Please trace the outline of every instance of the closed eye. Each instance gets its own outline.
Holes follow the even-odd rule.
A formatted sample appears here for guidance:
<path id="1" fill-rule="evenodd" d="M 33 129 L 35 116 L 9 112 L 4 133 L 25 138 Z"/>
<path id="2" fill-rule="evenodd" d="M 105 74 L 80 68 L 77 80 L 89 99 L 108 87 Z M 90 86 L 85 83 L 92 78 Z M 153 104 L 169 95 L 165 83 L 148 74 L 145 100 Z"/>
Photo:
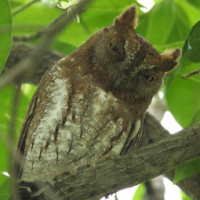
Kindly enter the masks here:
<path id="1" fill-rule="evenodd" d="M 121 54 L 117 46 L 112 43 L 110 43 L 110 46 L 111 50 L 120 55 L 121 55 Z"/>
<path id="2" fill-rule="evenodd" d="M 150 75 L 145 73 L 141 73 L 140 75 L 142 79 L 143 79 L 148 82 L 152 82 L 154 79 L 154 77 Z"/>

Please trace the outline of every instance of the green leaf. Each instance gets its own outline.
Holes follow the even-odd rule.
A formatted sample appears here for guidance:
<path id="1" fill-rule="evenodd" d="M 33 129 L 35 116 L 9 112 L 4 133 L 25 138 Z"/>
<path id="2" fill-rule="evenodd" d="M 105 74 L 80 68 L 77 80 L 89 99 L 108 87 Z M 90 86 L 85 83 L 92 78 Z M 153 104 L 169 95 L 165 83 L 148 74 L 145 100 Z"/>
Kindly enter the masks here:
<path id="1" fill-rule="evenodd" d="M 146 192 L 146 188 L 144 184 L 140 184 L 137 189 L 132 200 L 139 200 L 143 199 L 145 192 Z"/>
<path id="2" fill-rule="evenodd" d="M 186 195 L 186 194 L 181 191 L 181 194 L 182 200 L 193 200 Z"/>
<path id="3" fill-rule="evenodd" d="M 172 180 L 176 183 L 177 183 L 182 180 L 188 177 L 190 177 L 196 174 L 200 173 L 200 158 L 198 158 L 190 162 L 184 164 L 176 168 L 174 180 Z"/>
<path id="4" fill-rule="evenodd" d="M 12 20 L 10 7 L 9 2 L 8 0 L 0 0 L 0 36 L 0 72 L 1 72 L 3 68 L 8 56 L 10 51 L 12 38 L 11 33 L 11 28 Z"/>
<path id="5" fill-rule="evenodd" d="M 45 26 L 46 26 L 49 24 L 63 12 L 62 10 L 57 8 L 44 6 L 43 4 L 39 3 L 34 3 L 33 5 L 25 9 L 13 17 L 13 32 L 16 36 L 16 34 L 21 35 L 35 33 L 38 31 L 43 30 Z"/>
<path id="6" fill-rule="evenodd" d="M 175 19 L 174 24 L 172 24 L 168 39 L 167 38 L 167 43 L 170 43 L 180 41 L 184 41 L 188 34 L 192 25 L 191 24 L 189 17 L 187 13 L 188 13 L 187 9 L 183 9 L 179 4 L 175 4 L 175 2 L 172 10 L 173 10 L 172 14 L 174 15 Z"/>
<path id="7" fill-rule="evenodd" d="M 53 49 L 57 50 L 59 52 L 64 54 L 65 55 L 69 54 L 70 53 L 76 49 L 77 47 L 66 43 L 55 40 L 52 45 Z"/>
<path id="8" fill-rule="evenodd" d="M 186 127 L 191 124 L 197 111 L 200 107 L 200 94 L 199 90 L 200 86 L 200 75 L 196 75 L 192 77 L 187 79 L 183 79 L 182 76 L 196 69 L 197 65 L 198 64 L 191 64 L 187 66 L 189 67 L 184 68 L 180 68 L 180 70 L 175 76 L 173 80 L 169 86 L 167 87 L 166 94 L 166 98 L 168 107 L 170 111 L 178 122 L 179 122 L 182 127 Z"/>
<path id="9" fill-rule="evenodd" d="M 200 1 L 198 0 L 186 0 L 191 4 L 192 4 L 197 7 L 200 7 Z"/>
<path id="10" fill-rule="evenodd" d="M 183 40 L 185 41 L 185 37 L 187 36 L 191 26 L 190 18 L 189 20 L 187 9 L 183 9 L 178 3 L 172 0 L 164 0 L 154 6 L 148 13 L 141 18 L 140 19 L 137 31 L 146 38 L 154 45 L 161 45 L 175 42 Z"/>
<path id="11" fill-rule="evenodd" d="M 0 174 L 0 186 L 7 178 L 6 176 L 1 173 L 7 171 L 8 173 L 8 148 L 9 150 L 8 136 L 10 121 L 10 114 L 12 102 L 11 100 L 13 96 L 14 88 L 12 87 L 7 87 L 0 91 L 0 103 L 1 107 L 0 118 L 0 149 L 1 155 Z"/>
<path id="12" fill-rule="evenodd" d="M 199 45 L 200 47 L 200 20 L 193 27 L 184 45 L 183 50 L 183 54 L 179 68 L 173 72 L 173 78 L 169 81 L 171 81 L 167 88 L 166 98 L 169 109 L 181 126 L 186 127 L 192 123 L 200 119 L 199 115 L 200 115 L 199 111 L 200 105 L 200 95 L 199 91 L 200 85 L 200 75 L 198 74 L 186 79 L 183 79 L 182 76 L 195 70 L 199 68 L 199 63 L 193 63 L 200 61 L 200 56 L 199 54 L 200 50 Z"/>
<path id="13" fill-rule="evenodd" d="M 193 4 L 191 3 L 197 1 L 195 0 L 191 0 L 191 2 L 189 2 L 186 0 L 182 1 L 176 1 L 177 4 L 181 6 L 184 11 L 184 12 L 187 17 L 188 18 L 189 18 L 192 25 L 194 25 L 199 19 L 199 15 L 200 1 L 198 0 L 197 0 L 198 2 L 198 4 L 194 5 L 196 4 Z M 183 21 L 185 21 L 184 19 L 183 17 Z M 187 20 L 186 23 L 188 23 Z"/>
<path id="14" fill-rule="evenodd" d="M 0 150 L 1 154 L 0 175 L 0 186 L 7 178 L 6 176 L 1 173 L 4 172 L 9 172 L 9 165 L 8 165 L 10 157 L 9 156 L 8 151 L 10 147 L 9 143 L 8 142 L 9 133 L 10 129 L 11 113 L 12 106 L 15 106 L 13 99 L 15 89 L 13 86 L 11 86 L 4 88 L 0 91 L 0 103 L 1 107 L 0 118 Z M 27 85 L 23 85 L 22 90 L 22 94 L 20 95 L 18 108 L 18 112 L 16 118 L 16 127 L 15 132 L 16 132 L 14 140 L 16 140 L 13 142 L 16 142 L 23 122 L 24 120 L 27 109 L 29 103 L 35 88 L 35 87 L 31 86 Z"/>
<path id="15" fill-rule="evenodd" d="M 141 19 L 141 23 L 139 24 L 138 29 L 139 32 L 143 32 L 143 35 L 155 45 L 156 44 L 165 44 L 167 39 L 175 20 L 174 15 L 172 12 L 172 7 L 173 1 L 170 0 L 168 1 L 165 0 L 160 3 L 154 6 L 150 12 Z M 158 29 L 158 24 L 159 26 L 159 32 Z"/>
<path id="16" fill-rule="evenodd" d="M 196 122 L 199 122 L 200 120 L 200 107 L 196 112 L 193 119 L 192 124 Z"/>
<path id="17" fill-rule="evenodd" d="M 128 5 L 132 5 L 133 1 L 132 0 L 122 1 L 117 1 L 113 0 L 107 1 L 108 0 L 105 0 L 101 1 L 95 1 L 90 5 L 88 10 L 80 15 L 80 23 L 78 23 L 74 21 L 59 35 L 58 40 L 61 42 L 70 44 L 73 46 L 79 46 L 85 41 L 94 33 L 99 29 L 103 28 L 103 27 L 111 25 L 113 23 L 113 19 L 115 19 Z"/>
<path id="18" fill-rule="evenodd" d="M 0 187 L 0 192 L 1 190 L 0 195 L 0 200 L 5 200 L 9 198 L 11 194 L 10 189 L 10 187 L 9 180 L 5 181 Z"/>
<path id="19" fill-rule="evenodd" d="M 183 50 L 183 55 L 189 59 L 190 61 L 195 62 L 200 62 L 200 21 L 198 21 L 193 27 L 184 45 Z"/>

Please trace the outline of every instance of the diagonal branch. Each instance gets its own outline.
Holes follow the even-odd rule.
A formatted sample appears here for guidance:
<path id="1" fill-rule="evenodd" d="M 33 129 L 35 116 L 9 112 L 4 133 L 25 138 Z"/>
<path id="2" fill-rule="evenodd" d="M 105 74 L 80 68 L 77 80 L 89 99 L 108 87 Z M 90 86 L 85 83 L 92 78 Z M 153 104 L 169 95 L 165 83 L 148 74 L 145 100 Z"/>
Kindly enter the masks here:
<path id="1" fill-rule="evenodd" d="M 191 127 L 178 133 L 167 137 L 158 142 L 153 143 L 135 151 L 128 155 L 123 156 L 116 160 L 106 160 L 97 164 L 95 172 L 93 174 L 90 167 L 84 167 L 78 171 L 76 178 L 67 173 L 56 177 L 54 183 L 55 189 L 59 191 L 68 200 L 72 199 L 81 200 L 81 199 L 90 200 L 97 199 L 109 193 L 117 192 L 120 189 L 135 185 L 139 183 L 144 182 L 159 175 L 166 173 L 179 165 L 197 157 L 200 156 L 200 122 Z"/>
<path id="2" fill-rule="evenodd" d="M 47 71 L 49 67 L 53 66 L 52 65 L 63 57 L 63 55 L 57 52 L 48 50 L 40 57 L 41 59 L 40 67 L 35 70 L 30 70 L 25 77 L 23 72 L 17 79 L 13 80 L 12 79 L 12 83 L 17 84 L 23 83 L 38 84 L 40 81 L 45 72 Z M 21 63 L 23 59 L 25 59 L 30 56 L 31 56 L 35 49 L 35 46 L 33 45 L 28 44 L 24 42 L 14 42 L 9 56 L 7 60 L 6 64 L 3 70 L 3 74 L 6 73 L 11 73 L 8 71 L 12 71 L 13 68 Z"/>
<path id="3" fill-rule="evenodd" d="M 62 15 L 61 15 L 50 25 L 46 31 L 46 34 L 44 38 L 38 46 L 36 46 L 36 47 L 32 53 L 28 58 L 24 59 L 19 63 L 11 70 L 8 71 L 1 76 L 0 81 L 0 88 L 4 87 L 18 78 L 21 74 L 29 71 L 32 70 L 40 65 L 42 59 L 41 59 L 44 54 L 57 34 L 65 27 L 69 24 L 76 15 L 82 12 L 84 7 L 90 2 L 93 0 L 82 0 L 75 6 L 74 7 L 72 12 L 65 11 Z"/>
<path id="4" fill-rule="evenodd" d="M 62 199 L 73 200 L 71 199 L 82 200 L 96 200 L 101 197 L 117 191 L 121 189 L 141 183 L 162 174 L 167 173 L 179 165 L 197 157 L 200 156 L 200 123 L 198 123 L 186 129 L 177 134 L 164 137 L 160 141 L 144 146 L 128 155 L 122 156 L 115 160 L 108 159 L 96 163 L 96 170 L 92 169 L 88 166 L 82 167 L 78 169 L 76 177 L 67 173 L 55 177 L 53 185 L 56 194 L 60 195 Z M 193 194 L 193 199 L 200 199 L 200 192 Z M 147 116 L 146 124 L 152 123 L 151 117 Z M 144 136 L 150 138 L 145 132 Z M 155 126 L 155 120 L 154 121 L 152 125 Z"/>

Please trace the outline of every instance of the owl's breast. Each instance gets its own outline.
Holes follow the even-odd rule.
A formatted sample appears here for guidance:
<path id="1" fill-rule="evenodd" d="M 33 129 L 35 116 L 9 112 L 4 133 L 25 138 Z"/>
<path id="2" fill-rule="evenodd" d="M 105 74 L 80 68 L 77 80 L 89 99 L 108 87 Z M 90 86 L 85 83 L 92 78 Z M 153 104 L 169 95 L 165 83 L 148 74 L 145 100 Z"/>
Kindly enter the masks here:
<path id="1" fill-rule="evenodd" d="M 36 173 L 40 175 L 43 181 L 50 180 L 56 175 L 60 174 L 64 171 L 76 169 L 81 166 L 93 163 L 110 153 L 119 155 L 125 144 L 129 144 L 137 134 L 140 127 L 134 132 L 134 120 L 133 115 L 123 103 L 114 96 L 111 92 L 107 92 L 102 88 L 90 82 L 67 78 L 57 77 L 51 81 L 51 83 L 38 91 L 38 101 L 33 119 L 30 124 L 30 128 L 28 132 L 28 136 L 26 142 L 24 171 L 22 177 L 25 180 L 33 180 L 37 179 Z M 42 97 L 46 97 L 45 101 Z"/>

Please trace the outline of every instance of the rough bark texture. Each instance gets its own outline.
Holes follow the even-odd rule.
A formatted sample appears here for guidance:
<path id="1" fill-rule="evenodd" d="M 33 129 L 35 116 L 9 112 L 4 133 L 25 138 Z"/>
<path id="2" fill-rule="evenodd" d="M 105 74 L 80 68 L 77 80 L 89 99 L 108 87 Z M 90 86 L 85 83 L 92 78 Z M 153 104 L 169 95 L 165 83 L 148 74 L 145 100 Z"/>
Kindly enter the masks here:
<path id="1" fill-rule="evenodd" d="M 22 73 L 18 78 L 14 80 L 15 82 L 13 83 L 23 83 L 38 84 L 42 77 L 45 71 L 57 61 L 62 57 L 63 57 L 62 54 L 48 50 L 42 57 L 41 66 L 34 70 L 29 70 L 29 72 L 25 74 Z M 9 58 L 8 59 L 4 68 L 3 73 L 5 73 L 11 69 L 21 61 L 29 56 L 33 53 L 35 47 L 33 45 L 27 44 L 23 42 L 16 42 L 14 43 L 13 43 Z"/>
<path id="2" fill-rule="evenodd" d="M 55 191 L 55 195 L 60 195 L 62 199 L 76 199 L 93 200 L 117 191 L 124 188 L 135 185 L 148 180 L 162 174 L 166 174 L 171 179 L 173 179 L 174 173 L 172 170 L 179 165 L 187 161 L 200 156 L 200 123 L 195 124 L 189 128 L 184 130 L 177 134 L 171 136 L 160 124 L 160 123 L 151 116 L 147 114 L 144 124 L 144 131 L 142 141 L 138 150 L 135 151 L 128 155 L 120 157 L 115 160 L 104 160 L 96 164 L 96 169 L 92 170 L 89 166 L 79 169 L 76 178 L 67 173 L 61 175 L 55 178 L 53 187 Z M 184 180 L 177 184 L 193 199 L 200 199 L 200 176 L 196 176 Z M 37 84 L 41 78 L 34 78 L 37 76 L 42 77 L 47 68 L 62 56 L 53 52 L 47 52 L 42 59 L 43 66 L 42 70 L 33 72 L 26 82 Z M 19 50 L 16 43 L 15 49 L 11 54 L 7 63 L 6 68 L 11 68 L 15 65 L 17 61 L 26 56 L 29 51 L 29 47 L 27 45 L 28 50 L 24 51 L 21 45 L 26 45 L 21 43 Z M 49 190 L 48 188 L 46 195 L 32 198 L 33 199 L 52 199 L 52 195 L 49 195 Z M 26 189 L 36 190 L 33 184 L 23 183 L 22 185 L 26 184 Z M 45 59 L 47 55 L 52 55 L 50 59 Z M 35 183 L 40 188 L 42 183 Z M 29 195 L 29 198 L 22 198 L 25 199 L 31 199 Z M 22 194 L 24 191 L 22 188 Z"/>
<path id="3" fill-rule="evenodd" d="M 116 160 L 108 160 L 97 163 L 96 168 L 93 174 L 89 166 L 78 170 L 76 178 L 67 173 L 66 173 L 55 178 L 54 185 L 56 190 L 60 191 L 61 195 L 66 197 L 66 199 L 75 199 L 77 200 L 82 199 L 89 200 L 96 199 L 107 194 L 115 192 L 120 189 L 135 185 L 170 171 L 179 165 L 200 155 L 199 143 L 195 142 L 200 140 L 200 123 L 198 123 L 193 126 L 175 135 L 172 135 L 162 139 L 158 142 L 153 143 L 137 150 L 129 155 L 123 156 Z M 200 199 L 199 195 L 197 199 Z"/>
<path id="4" fill-rule="evenodd" d="M 160 138 L 160 141 L 153 142 L 156 137 L 158 140 L 158 135 L 163 136 L 167 133 L 151 115 L 147 115 L 145 122 L 145 130 L 143 137 L 143 146 L 137 150 L 128 155 L 122 156 L 115 160 L 104 160 L 97 163 L 95 169 L 91 169 L 89 166 L 83 167 L 79 169 L 76 176 L 71 175 L 67 173 L 62 174 L 54 179 L 53 187 L 56 194 L 60 196 L 60 198 L 69 200 L 73 199 L 80 200 L 95 200 L 124 188 L 135 185 L 139 183 L 144 182 L 157 176 L 163 174 L 171 174 L 173 169 L 184 162 L 188 161 L 200 156 L 200 150 L 199 146 L 200 136 L 200 123 L 198 123 L 189 128 L 184 130 L 177 134 Z M 184 191 L 194 199 L 200 199 L 199 187 L 192 188 L 196 184 L 194 181 L 197 177 L 191 178 L 178 183 Z M 163 132 L 159 132 L 156 136 L 155 134 L 147 135 L 155 127 L 159 130 L 163 129 Z M 152 143 L 152 144 L 147 145 L 146 141 Z M 48 189 L 45 196 L 47 196 L 49 189 Z M 43 199 L 52 199 L 47 197 L 46 197 Z"/>

